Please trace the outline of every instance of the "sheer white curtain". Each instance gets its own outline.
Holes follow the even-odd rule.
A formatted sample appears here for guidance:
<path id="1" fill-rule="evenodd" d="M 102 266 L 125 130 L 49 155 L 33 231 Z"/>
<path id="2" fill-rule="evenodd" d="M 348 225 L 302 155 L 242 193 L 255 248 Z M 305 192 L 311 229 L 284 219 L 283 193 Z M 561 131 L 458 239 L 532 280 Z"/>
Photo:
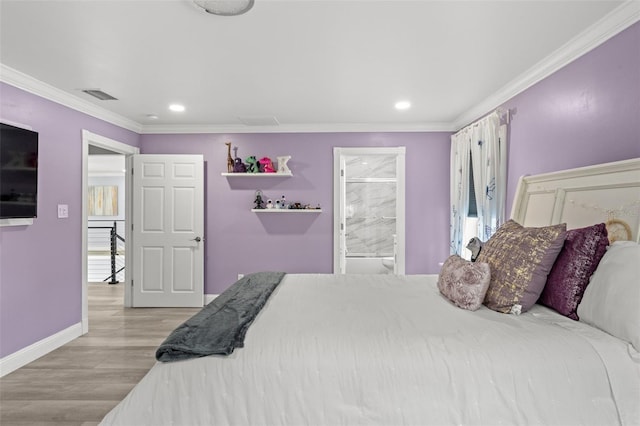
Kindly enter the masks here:
<path id="1" fill-rule="evenodd" d="M 507 143 L 507 126 L 501 123 L 501 114 L 497 110 L 484 118 L 464 128 L 452 136 L 451 163 L 451 198 L 452 202 L 451 217 L 451 253 L 460 254 L 467 241 L 463 241 L 463 232 L 468 213 L 469 173 L 470 165 L 473 164 L 473 173 L 477 211 L 477 228 L 475 236 L 484 241 L 488 240 L 501 224 L 505 222 Z"/>
<path id="2" fill-rule="evenodd" d="M 478 223 L 477 236 L 483 241 L 488 240 L 502 223 L 506 220 L 505 215 L 506 189 L 506 125 L 500 125 L 500 114 L 494 112 L 479 122 L 477 126 L 473 126 L 473 134 L 471 142 L 471 152 L 473 168 L 475 192 L 478 210 Z"/>
<path id="3" fill-rule="evenodd" d="M 450 175 L 450 198 L 451 202 L 450 221 L 450 253 L 461 255 L 463 246 L 463 238 L 464 222 L 468 214 L 469 196 L 469 167 L 471 151 L 470 152 L 471 131 L 461 131 L 452 135 Z"/>

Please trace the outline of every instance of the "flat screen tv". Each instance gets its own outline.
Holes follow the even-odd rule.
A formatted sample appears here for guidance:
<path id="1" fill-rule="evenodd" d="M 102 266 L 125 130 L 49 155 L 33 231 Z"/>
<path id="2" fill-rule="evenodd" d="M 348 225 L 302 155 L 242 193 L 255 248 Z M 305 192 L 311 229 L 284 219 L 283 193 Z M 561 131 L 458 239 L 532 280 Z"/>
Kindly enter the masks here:
<path id="1" fill-rule="evenodd" d="M 0 219 L 27 218 L 35 218 L 37 214 L 38 168 L 38 132 L 0 122 Z"/>

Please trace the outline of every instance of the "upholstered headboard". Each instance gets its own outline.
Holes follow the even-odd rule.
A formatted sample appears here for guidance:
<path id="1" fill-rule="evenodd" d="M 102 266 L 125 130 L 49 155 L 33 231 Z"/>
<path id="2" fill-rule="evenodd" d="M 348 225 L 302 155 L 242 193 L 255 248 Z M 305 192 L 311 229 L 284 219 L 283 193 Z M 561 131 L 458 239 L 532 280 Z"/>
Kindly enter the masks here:
<path id="1" fill-rule="evenodd" d="M 531 176 L 524 176 L 520 179 L 512 208 L 511 218 L 523 225 L 535 227 L 561 223 L 567 223 L 567 229 L 579 228 L 608 221 L 609 236 L 619 239 L 629 239 L 640 242 L 640 158 L 633 159 Z M 628 238 L 624 238 L 628 233 L 632 235 Z"/>

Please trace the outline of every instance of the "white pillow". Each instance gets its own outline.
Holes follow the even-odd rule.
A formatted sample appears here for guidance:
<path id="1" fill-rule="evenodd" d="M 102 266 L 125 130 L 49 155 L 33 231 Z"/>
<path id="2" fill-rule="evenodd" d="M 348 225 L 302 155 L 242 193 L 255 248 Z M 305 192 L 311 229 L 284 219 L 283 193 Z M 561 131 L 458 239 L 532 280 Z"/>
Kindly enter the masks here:
<path id="1" fill-rule="evenodd" d="M 640 245 L 634 242 L 626 241 L 616 241 L 608 248 L 592 276 L 577 311 L 580 321 L 590 324 L 614 336 L 631 343 L 637 351 L 640 351 Z"/>

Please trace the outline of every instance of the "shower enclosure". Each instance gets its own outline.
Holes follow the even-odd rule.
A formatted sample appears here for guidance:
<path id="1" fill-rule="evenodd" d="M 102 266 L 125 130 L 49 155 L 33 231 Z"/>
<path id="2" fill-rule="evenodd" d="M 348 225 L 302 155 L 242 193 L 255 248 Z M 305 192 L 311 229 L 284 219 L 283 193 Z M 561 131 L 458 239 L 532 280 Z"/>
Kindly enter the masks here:
<path id="1" fill-rule="evenodd" d="M 334 273 L 347 273 L 404 274 L 404 252 L 405 240 L 404 211 L 405 175 L 404 171 L 405 155 L 405 147 L 392 148 L 334 148 Z"/>

